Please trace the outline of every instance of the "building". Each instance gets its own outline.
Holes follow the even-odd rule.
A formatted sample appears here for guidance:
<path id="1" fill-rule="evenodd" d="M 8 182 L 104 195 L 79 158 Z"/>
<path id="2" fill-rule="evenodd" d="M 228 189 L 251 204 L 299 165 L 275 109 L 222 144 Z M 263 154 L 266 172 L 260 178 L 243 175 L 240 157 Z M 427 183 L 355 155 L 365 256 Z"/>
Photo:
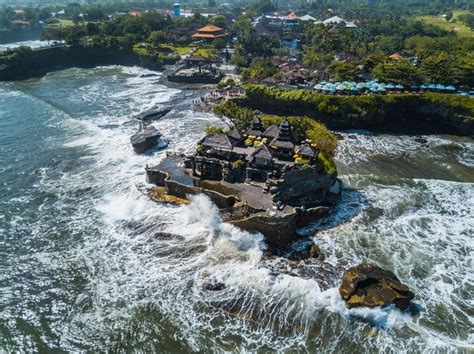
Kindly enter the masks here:
<path id="1" fill-rule="evenodd" d="M 299 25 L 299 17 L 293 12 L 291 12 L 291 13 L 284 17 L 283 18 L 283 27 L 288 30 L 292 30 L 293 29 Z"/>
<path id="2" fill-rule="evenodd" d="M 301 44 L 301 38 L 302 36 L 298 33 L 294 32 L 290 32 L 283 35 L 282 38 L 281 42 L 283 47 L 291 51 L 295 51 L 299 49 Z"/>
<path id="3" fill-rule="evenodd" d="M 179 3 L 174 3 L 176 4 L 173 4 L 172 10 L 174 15 L 178 17 L 181 15 L 181 8 Z"/>
<path id="4" fill-rule="evenodd" d="M 232 183 L 244 177 L 247 181 L 266 182 L 270 175 L 277 176 L 285 169 L 302 164 L 314 165 L 318 163 L 317 150 L 310 145 L 308 141 L 296 146 L 291 125 L 287 119 L 283 120 L 279 126 L 274 125 L 264 128 L 260 119 L 256 118 L 243 135 L 235 128 L 228 133 L 210 134 L 199 141 L 197 150 L 192 160 L 192 166 L 193 174 L 201 179 L 216 180 L 223 180 Z"/>
<path id="5" fill-rule="evenodd" d="M 347 22 L 342 18 L 338 16 L 334 16 L 332 17 L 327 19 L 323 21 L 323 24 L 326 26 L 340 24 Z"/>
<path id="6" fill-rule="evenodd" d="M 230 35 L 221 28 L 213 25 L 209 25 L 199 29 L 197 32 L 192 35 L 193 38 L 198 39 L 209 40 L 213 40 L 217 38 L 224 38 Z"/>
<path id="7" fill-rule="evenodd" d="M 307 14 L 308 15 L 305 15 L 299 18 L 299 20 L 305 22 L 309 21 L 314 22 L 316 21 L 316 17 L 315 19 L 314 17 Z"/>

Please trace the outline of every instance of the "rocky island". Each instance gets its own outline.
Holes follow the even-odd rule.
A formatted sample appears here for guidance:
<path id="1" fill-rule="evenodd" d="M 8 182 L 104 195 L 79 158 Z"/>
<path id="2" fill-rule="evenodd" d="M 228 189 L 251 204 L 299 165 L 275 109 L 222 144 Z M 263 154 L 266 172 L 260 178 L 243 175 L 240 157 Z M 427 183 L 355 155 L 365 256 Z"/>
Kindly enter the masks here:
<path id="1" fill-rule="evenodd" d="M 327 171 L 321 158 L 318 144 L 305 136 L 294 136 L 293 127 L 285 117 L 278 125 L 274 124 L 265 127 L 257 116 L 246 130 L 240 130 L 235 127 L 227 132 L 212 132 L 198 142 L 195 153 L 191 156 L 177 155 L 170 155 L 158 166 L 146 168 L 148 182 L 158 185 L 149 192 L 152 198 L 159 201 L 170 201 L 169 195 L 175 197 L 175 201 L 182 202 L 190 195 L 202 193 L 208 196 L 220 209 L 226 221 L 248 231 L 262 232 L 270 246 L 285 247 L 294 239 L 296 229 L 306 225 L 315 219 L 326 215 L 339 198 L 341 187 L 336 171 Z"/>

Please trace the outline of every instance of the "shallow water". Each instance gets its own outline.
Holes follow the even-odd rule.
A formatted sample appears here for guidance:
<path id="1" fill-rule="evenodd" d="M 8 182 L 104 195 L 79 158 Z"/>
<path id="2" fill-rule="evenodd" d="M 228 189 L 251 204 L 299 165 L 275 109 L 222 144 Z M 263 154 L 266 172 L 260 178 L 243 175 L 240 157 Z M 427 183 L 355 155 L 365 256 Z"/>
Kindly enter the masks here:
<path id="1" fill-rule="evenodd" d="M 283 260 L 265 258 L 263 236 L 246 233 L 220 221 L 216 208 L 204 197 L 197 197 L 189 206 L 177 207 L 154 204 L 142 192 L 146 186 L 143 166 L 161 161 L 163 152 L 135 155 L 129 144 L 129 137 L 136 128 L 130 117 L 155 105 L 173 105 L 173 111 L 154 124 L 171 143 L 167 150 L 191 151 L 206 125 L 220 123 L 212 114 L 192 112 L 189 104 L 203 93 L 161 86 L 158 76 L 139 68 L 102 67 L 90 70 L 72 69 L 50 74 L 41 79 L 0 84 L 0 257 L 0 346 L 4 351 L 63 350 L 152 350 L 176 352 L 270 350 L 348 352 L 473 350 L 472 316 L 473 280 L 472 269 L 474 184 L 474 152 L 472 139 L 446 136 L 425 136 L 428 144 L 420 144 L 406 136 L 374 135 L 363 131 L 345 133 L 338 150 L 338 168 L 345 185 L 342 202 L 331 216 L 299 231 L 313 237 L 327 255 L 325 263 L 306 264 L 307 272 L 324 272 L 324 283 L 313 278 L 292 276 L 289 272 L 273 272 Z M 415 291 L 419 314 L 414 316 L 392 309 L 348 310 L 338 295 L 337 286 L 344 269 L 366 259 L 392 271 Z M 223 281 L 227 288 L 219 292 L 203 291 L 203 282 Z M 165 232 L 176 236 L 162 236 Z"/>

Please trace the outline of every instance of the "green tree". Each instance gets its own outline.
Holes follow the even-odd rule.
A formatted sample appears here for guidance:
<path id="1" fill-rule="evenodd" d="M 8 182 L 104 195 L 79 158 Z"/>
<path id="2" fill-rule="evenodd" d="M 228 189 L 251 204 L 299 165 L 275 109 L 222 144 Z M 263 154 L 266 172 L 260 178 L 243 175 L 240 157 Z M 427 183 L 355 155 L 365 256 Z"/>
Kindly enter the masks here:
<path id="1" fill-rule="evenodd" d="M 450 56 L 445 52 L 441 52 L 436 54 L 429 56 L 422 60 L 420 67 L 420 73 L 425 79 L 425 81 L 435 83 L 445 83 L 447 84 L 452 83 L 453 77 L 454 62 Z"/>
<path id="2" fill-rule="evenodd" d="M 347 81 L 356 79 L 356 75 L 358 71 L 356 67 L 352 64 L 348 63 L 335 61 L 327 67 L 326 71 L 332 80 L 339 81 Z"/>
<path id="3" fill-rule="evenodd" d="M 397 61 L 392 61 L 384 63 L 380 63 L 374 68 L 372 72 L 375 77 L 384 82 L 392 82 L 402 84 L 415 84 L 420 82 L 420 78 L 417 69 L 410 61 L 406 60 L 401 60 Z"/>
<path id="4" fill-rule="evenodd" d="M 222 50 L 226 45 L 226 41 L 224 39 L 220 38 L 216 38 L 215 40 L 214 38 L 212 45 L 213 43 L 214 48 L 218 50 Z"/>

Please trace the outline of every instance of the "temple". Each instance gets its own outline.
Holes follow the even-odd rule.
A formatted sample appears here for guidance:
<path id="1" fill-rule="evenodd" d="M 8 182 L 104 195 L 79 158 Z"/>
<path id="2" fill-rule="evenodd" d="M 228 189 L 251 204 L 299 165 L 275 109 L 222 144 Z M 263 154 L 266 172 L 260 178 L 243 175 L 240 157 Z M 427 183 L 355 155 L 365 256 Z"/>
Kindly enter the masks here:
<path id="1" fill-rule="evenodd" d="M 146 168 L 148 182 L 157 185 L 149 193 L 152 199 L 161 202 L 169 202 L 169 198 L 177 197 L 181 200 L 197 194 L 206 194 L 222 212 L 226 221 L 245 230 L 261 232 L 269 244 L 285 247 L 295 239 L 295 230 L 318 218 L 327 215 L 330 207 L 336 203 L 341 193 L 341 185 L 337 178 L 337 172 L 327 172 L 321 160 L 317 146 L 311 140 L 297 141 L 290 122 L 285 119 L 278 125 L 264 126 L 257 117 L 244 132 L 234 128 L 227 133 L 216 133 L 207 135 L 198 142 L 195 153 L 191 155 L 171 154 L 157 166 Z"/>
<path id="2" fill-rule="evenodd" d="M 213 25 L 209 25 L 199 29 L 196 33 L 191 36 L 194 38 L 201 39 L 214 40 L 212 39 L 227 37 L 228 33 L 224 31 L 225 30 L 221 28 Z"/>
<path id="3" fill-rule="evenodd" d="M 241 132 L 234 128 L 228 133 L 219 133 L 207 135 L 198 142 L 196 153 L 191 157 L 192 175 L 202 180 L 219 181 L 230 183 L 243 183 L 261 187 L 264 192 L 269 192 L 274 195 L 273 201 L 296 206 L 302 204 L 300 198 L 312 189 L 311 184 L 306 184 L 308 189 L 301 189 L 298 193 L 294 187 L 290 198 L 284 198 L 289 193 L 281 193 L 275 196 L 277 190 L 291 186 L 287 182 L 292 181 L 294 176 L 307 175 L 301 171 L 307 169 L 316 175 L 323 175 L 321 165 L 318 156 L 319 150 L 309 139 L 299 143 L 295 140 L 292 127 L 288 120 L 284 120 L 278 125 L 271 125 L 265 129 L 257 117 L 245 132 Z M 323 203 L 324 196 L 314 192 L 311 197 L 305 196 L 307 206 L 313 206 Z M 292 176 L 285 180 L 285 176 Z"/>

